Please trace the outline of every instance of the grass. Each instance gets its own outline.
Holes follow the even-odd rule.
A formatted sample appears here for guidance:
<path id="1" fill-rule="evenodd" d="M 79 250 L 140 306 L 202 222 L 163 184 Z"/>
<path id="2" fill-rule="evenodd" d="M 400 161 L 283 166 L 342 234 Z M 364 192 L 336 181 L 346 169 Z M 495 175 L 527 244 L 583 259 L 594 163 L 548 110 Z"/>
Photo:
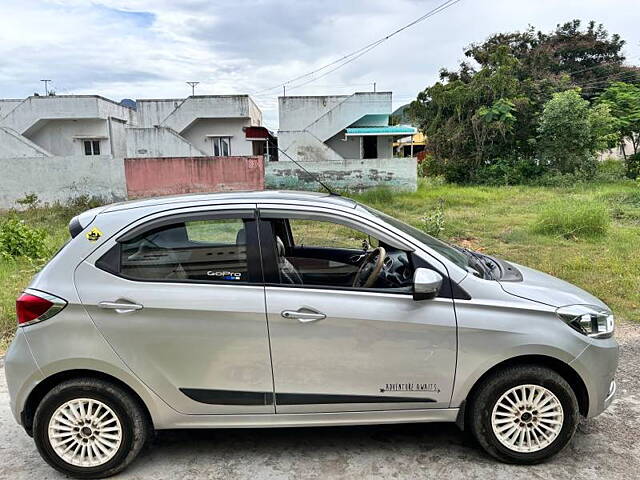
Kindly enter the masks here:
<path id="1" fill-rule="evenodd" d="M 586 238 L 603 236 L 607 233 L 610 223 L 610 213 L 605 204 L 601 202 L 578 200 L 568 198 L 555 201 L 544 206 L 539 215 L 533 227 L 534 231 L 545 234 L 558 235 L 567 238 L 576 238 L 581 237 Z"/>
<path id="2" fill-rule="evenodd" d="M 640 188 L 633 182 L 580 185 L 568 188 L 518 186 L 506 187 L 458 186 L 422 180 L 417 191 L 412 193 L 395 192 L 388 189 L 370 190 L 354 198 L 423 229 L 425 220 L 443 200 L 444 208 L 444 228 L 441 238 L 541 270 L 580 286 L 600 298 L 613 308 L 618 317 L 640 323 L 640 255 L 636 252 L 640 241 Z M 41 265 L 25 259 L 0 258 L 0 350 L 9 341 L 15 329 L 14 300 Z M 14 214 L 30 225 L 47 230 L 47 248 L 52 253 L 68 239 L 67 226 L 72 216 L 92 205 L 79 204 L 68 207 L 58 206 L 32 209 Z M 0 223 L 9 216 L 10 212 L 0 212 Z M 596 234 L 588 233 L 595 228 Z"/>

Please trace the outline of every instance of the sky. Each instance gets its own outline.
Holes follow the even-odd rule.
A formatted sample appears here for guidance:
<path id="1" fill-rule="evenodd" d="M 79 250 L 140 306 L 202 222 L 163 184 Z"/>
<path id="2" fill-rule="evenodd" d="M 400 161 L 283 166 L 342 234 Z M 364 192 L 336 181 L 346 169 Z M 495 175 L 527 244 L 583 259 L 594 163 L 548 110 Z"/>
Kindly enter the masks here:
<path id="1" fill-rule="evenodd" d="M 52 79 L 51 86 L 58 94 L 98 94 L 118 101 L 124 98 L 183 98 L 192 92 L 186 81 L 200 81 L 195 94 L 250 94 L 263 111 L 265 125 L 277 130 L 277 99 L 283 89 L 264 90 L 316 69 L 382 37 L 440 5 L 444 0 L 280 0 L 0 0 L 0 98 L 22 98 L 45 90 L 41 79 Z M 437 80 L 440 68 L 455 68 L 462 59 L 464 46 L 481 41 L 493 33 L 526 29 L 530 24 L 546 32 L 571 19 L 594 20 L 627 41 L 625 52 L 629 64 L 640 64 L 640 30 L 638 26 L 638 0 L 461 0 L 446 10 L 398 34 L 341 69 L 298 88 L 289 87 L 286 94 L 305 95 L 344 94 L 372 90 L 374 81 L 378 91 L 393 91 L 394 108 L 410 101 L 420 91 Z"/>

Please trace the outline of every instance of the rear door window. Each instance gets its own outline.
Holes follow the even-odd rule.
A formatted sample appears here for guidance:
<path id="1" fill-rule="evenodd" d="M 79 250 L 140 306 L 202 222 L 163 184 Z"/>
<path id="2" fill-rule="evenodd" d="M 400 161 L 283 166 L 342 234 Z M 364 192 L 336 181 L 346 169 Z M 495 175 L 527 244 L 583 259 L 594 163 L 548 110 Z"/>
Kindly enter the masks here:
<path id="1" fill-rule="evenodd" d="M 119 251 L 119 274 L 129 279 L 155 281 L 193 281 L 197 282 L 210 281 L 230 283 L 245 283 L 254 279 L 250 272 L 258 266 L 255 256 L 248 254 L 248 230 L 255 229 L 254 219 L 240 218 L 209 218 L 194 220 L 178 221 L 146 230 L 130 239 L 120 242 Z"/>

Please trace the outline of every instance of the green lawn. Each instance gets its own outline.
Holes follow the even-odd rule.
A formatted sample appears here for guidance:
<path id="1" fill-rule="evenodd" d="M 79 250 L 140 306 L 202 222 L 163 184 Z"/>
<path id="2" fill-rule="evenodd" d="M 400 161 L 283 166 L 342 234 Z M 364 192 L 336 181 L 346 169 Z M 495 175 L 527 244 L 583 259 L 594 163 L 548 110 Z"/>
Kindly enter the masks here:
<path id="1" fill-rule="evenodd" d="M 423 217 L 430 214 L 442 199 L 444 203 L 444 239 L 541 270 L 583 287 L 610 305 L 619 317 L 640 322 L 640 256 L 637 249 L 640 244 L 640 187 L 634 182 L 582 185 L 570 188 L 557 188 L 518 186 L 512 187 L 466 187 L 423 181 L 416 193 L 404 193 L 376 190 L 353 196 L 358 200 L 399 218 L 420 228 L 424 225 Z M 15 329 L 14 300 L 40 266 L 26 259 L 13 259 L 0 257 L 0 323 L 1 349 L 9 341 Z M 578 211 L 586 205 L 602 206 L 611 221 L 605 233 L 575 235 L 558 233 L 541 233 L 536 226 L 541 214 L 551 208 Z M 30 225 L 45 229 L 47 233 L 47 246 L 52 253 L 68 239 L 67 225 L 71 217 L 83 209 L 83 204 L 70 207 L 37 208 L 14 214 Z M 0 222 L 12 213 L 0 211 Z"/>

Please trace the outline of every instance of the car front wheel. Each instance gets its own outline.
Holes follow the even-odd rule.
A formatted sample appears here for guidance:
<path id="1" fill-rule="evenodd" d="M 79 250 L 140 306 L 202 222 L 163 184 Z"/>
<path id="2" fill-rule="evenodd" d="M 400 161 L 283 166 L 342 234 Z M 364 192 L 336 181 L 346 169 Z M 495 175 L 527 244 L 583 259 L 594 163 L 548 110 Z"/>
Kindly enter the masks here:
<path id="1" fill-rule="evenodd" d="M 471 402 L 470 421 L 471 430 L 482 447 L 490 454 L 500 460 L 510 463 L 531 464 L 538 463 L 554 455 L 564 448 L 574 435 L 579 419 L 579 408 L 575 394 L 568 382 L 556 372 L 546 367 L 532 365 L 512 367 L 496 372 L 482 384 Z"/>
<path id="2" fill-rule="evenodd" d="M 65 381 L 48 392 L 37 408 L 34 420 L 34 439 L 41 455 L 51 466 L 68 475 L 78 478 L 100 478 L 112 475 L 124 469 L 139 453 L 146 441 L 149 431 L 148 424 L 145 413 L 130 394 L 114 384 L 96 379 L 86 378 Z"/>

